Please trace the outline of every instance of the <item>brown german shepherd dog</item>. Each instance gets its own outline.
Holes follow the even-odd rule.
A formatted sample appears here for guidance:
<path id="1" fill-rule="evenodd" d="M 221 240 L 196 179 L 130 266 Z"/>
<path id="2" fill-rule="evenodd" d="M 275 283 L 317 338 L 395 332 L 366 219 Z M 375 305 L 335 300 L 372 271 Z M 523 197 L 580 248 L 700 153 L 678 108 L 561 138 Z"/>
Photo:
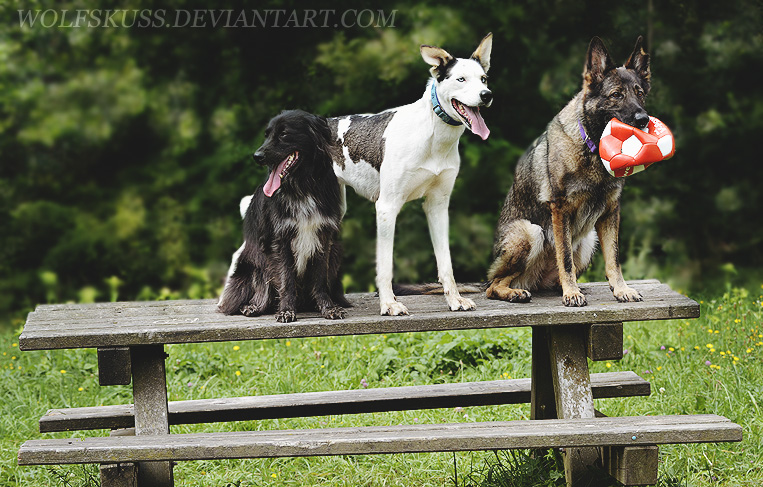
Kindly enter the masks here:
<path id="1" fill-rule="evenodd" d="M 487 297 L 514 302 L 529 302 L 532 290 L 562 287 L 564 306 L 584 306 L 588 303 L 577 285 L 577 277 L 589 264 L 598 239 L 604 256 L 607 279 L 615 298 L 621 302 L 642 300 L 640 293 L 627 286 L 623 278 L 618 255 L 618 240 L 620 213 L 620 200 L 624 179 L 611 176 L 602 165 L 595 143 L 600 139 L 606 123 L 613 117 L 627 124 L 640 128 L 646 127 L 649 119 L 644 104 L 650 85 L 649 57 L 642 48 L 642 37 L 638 38 L 634 49 L 624 66 L 616 67 L 612 62 L 605 46 L 597 36 L 589 44 L 583 75 L 583 88 L 553 119 L 544 132 L 523 155 L 518 162 L 514 181 L 505 201 L 497 228 L 494 249 L 494 261 L 489 271 Z"/>

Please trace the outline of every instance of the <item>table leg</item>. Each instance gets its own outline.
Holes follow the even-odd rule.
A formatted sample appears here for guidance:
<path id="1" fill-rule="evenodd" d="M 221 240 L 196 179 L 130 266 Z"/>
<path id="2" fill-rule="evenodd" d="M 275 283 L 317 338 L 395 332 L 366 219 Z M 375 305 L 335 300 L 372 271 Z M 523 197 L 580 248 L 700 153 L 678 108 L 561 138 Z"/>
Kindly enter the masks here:
<path id="1" fill-rule="evenodd" d="M 557 415 L 548 342 L 548 327 L 540 326 L 532 326 L 531 393 L 531 420 L 548 419 L 556 419 Z"/>
<path id="2" fill-rule="evenodd" d="M 555 327 L 547 331 L 548 337 L 548 351 L 550 358 L 553 388 L 555 393 L 557 414 L 560 419 L 585 418 L 593 418 L 595 414 L 587 358 L 587 327 L 583 325 Z M 600 462 L 599 448 L 593 447 L 585 448 L 566 448 L 564 457 L 565 471 L 568 487 L 593 485 L 589 467 Z"/>
<path id="3" fill-rule="evenodd" d="M 131 347 L 131 354 L 135 424 L 135 435 L 169 435 L 167 393 L 165 363 L 166 356 L 163 345 Z M 141 462 L 138 466 L 138 486 L 172 487 L 174 483 L 172 468 L 172 462 Z"/>

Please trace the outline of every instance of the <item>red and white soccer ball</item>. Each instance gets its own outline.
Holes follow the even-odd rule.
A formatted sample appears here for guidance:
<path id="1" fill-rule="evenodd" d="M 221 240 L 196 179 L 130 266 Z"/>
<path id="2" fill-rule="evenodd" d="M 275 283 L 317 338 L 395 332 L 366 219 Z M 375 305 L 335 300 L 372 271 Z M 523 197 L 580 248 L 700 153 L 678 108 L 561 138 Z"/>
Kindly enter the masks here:
<path id="1" fill-rule="evenodd" d="M 675 144 L 673 135 L 666 125 L 658 119 L 650 116 L 646 129 L 642 130 L 626 124 L 614 118 L 606 125 L 599 144 L 599 154 L 605 167 L 610 174 L 616 177 L 630 176 L 645 169 L 653 163 L 673 157 L 675 150 Z"/>

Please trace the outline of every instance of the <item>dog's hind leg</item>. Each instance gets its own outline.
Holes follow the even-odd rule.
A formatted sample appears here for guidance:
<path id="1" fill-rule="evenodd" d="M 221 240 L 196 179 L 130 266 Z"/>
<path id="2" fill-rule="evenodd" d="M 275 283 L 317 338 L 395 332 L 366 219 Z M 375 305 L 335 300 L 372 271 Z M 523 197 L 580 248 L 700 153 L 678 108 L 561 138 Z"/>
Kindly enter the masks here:
<path id="1" fill-rule="evenodd" d="M 392 289 L 393 265 L 393 250 L 396 219 L 398 214 L 402 207 L 403 201 L 398 199 L 390 202 L 391 198 L 380 198 L 376 203 L 377 239 L 377 252 L 376 281 L 380 299 L 380 311 L 381 315 L 395 316 L 408 314 L 407 307 L 397 301 Z"/>
<path id="2" fill-rule="evenodd" d="M 439 280 L 443 286 L 443 291 L 451 311 L 475 310 L 476 306 L 474 302 L 470 299 L 460 296 L 453 272 L 449 244 L 449 220 L 448 211 L 450 192 L 436 191 L 427 195 L 423 207 L 428 223 L 431 238 L 436 259 Z"/>
<path id="3" fill-rule="evenodd" d="M 496 257 L 488 273 L 489 286 L 485 293 L 488 298 L 513 302 L 530 302 L 531 294 L 529 290 L 516 287 L 512 287 L 517 280 L 527 284 L 535 280 L 533 274 L 537 272 L 536 258 L 542 253 L 545 238 L 540 226 L 531 224 L 528 220 L 515 220 L 507 225 L 496 248 Z"/>
<path id="4" fill-rule="evenodd" d="M 253 276 L 253 266 L 250 262 L 240 261 L 240 252 L 231 267 L 232 271 L 226 281 L 224 289 L 218 302 L 218 310 L 227 315 L 232 315 L 240 313 L 245 314 L 243 310 L 248 304 L 254 295 Z"/>

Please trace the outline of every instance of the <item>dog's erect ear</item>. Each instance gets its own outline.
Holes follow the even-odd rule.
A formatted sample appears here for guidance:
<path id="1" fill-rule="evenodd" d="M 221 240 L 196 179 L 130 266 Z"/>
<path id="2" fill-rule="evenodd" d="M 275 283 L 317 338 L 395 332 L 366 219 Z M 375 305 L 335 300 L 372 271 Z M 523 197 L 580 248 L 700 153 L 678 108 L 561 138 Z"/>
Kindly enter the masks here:
<path id="1" fill-rule="evenodd" d="M 650 71 L 649 56 L 644 50 L 642 46 L 643 42 L 643 38 L 639 36 L 633 51 L 624 66 L 628 69 L 632 69 L 636 71 L 639 76 L 649 84 L 651 75 Z"/>
<path id="2" fill-rule="evenodd" d="M 480 63 L 486 74 L 490 67 L 490 59 L 492 47 L 492 41 L 493 37 L 492 33 L 488 33 L 482 40 L 477 48 L 471 56 L 471 59 L 473 59 Z"/>
<path id="3" fill-rule="evenodd" d="M 426 63 L 432 66 L 430 70 L 433 76 L 441 80 L 442 74 L 445 67 L 456 60 L 454 57 L 442 48 L 426 45 L 421 45 L 420 49 L 421 55 Z"/>
<path id="4" fill-rule="evenodd" d="M 607 50 L 601 38 L 594 36 L 589 45 L 584 72 L 584 80 L 586 84 L 592 84 L 599 83 L 604 80 L 604 75 L 610 70 L 616 68 L 611 60 Z"/>

